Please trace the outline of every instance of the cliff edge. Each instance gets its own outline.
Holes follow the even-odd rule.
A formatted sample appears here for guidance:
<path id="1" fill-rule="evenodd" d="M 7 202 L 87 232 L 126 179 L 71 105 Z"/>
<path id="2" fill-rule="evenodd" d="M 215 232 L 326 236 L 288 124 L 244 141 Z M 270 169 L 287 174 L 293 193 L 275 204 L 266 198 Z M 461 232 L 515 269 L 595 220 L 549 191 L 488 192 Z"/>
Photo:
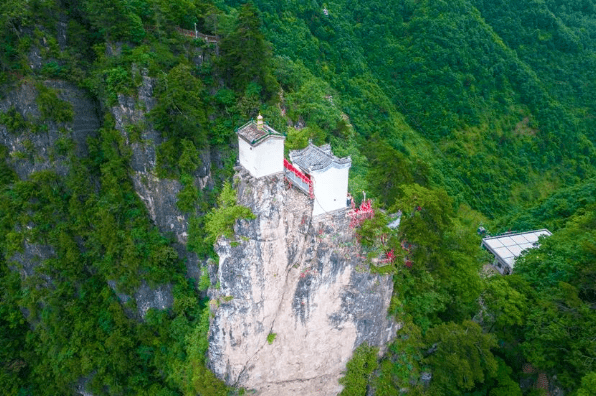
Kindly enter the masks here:
<path id="1" fill-rule="evenodd" d="M 213 316 L 210 331 L 209 361 L 212 370 L 229 384 L 256 390 L 259 395 L 337 395 L 343 388 L 338 382 L 354 349 L 363 342 L 383 348 L 395 335 L 400 325 L 386 316 L 393 288 L 392 277 L 367 273 L 367 266 L 359 256 L 359 250 L 344 210 L 311 218 L 312 202 L 307 196 L 285 184 L 282 174 L 254 179 L 245 169 L 239 168 L 235 179 L 239 204 L 250 207 L 257 219 L 237 221 L 235 228 L 235 240 L 219 239 L 216 248 L 219 258 L 216 286 L 209 291 Z"/>

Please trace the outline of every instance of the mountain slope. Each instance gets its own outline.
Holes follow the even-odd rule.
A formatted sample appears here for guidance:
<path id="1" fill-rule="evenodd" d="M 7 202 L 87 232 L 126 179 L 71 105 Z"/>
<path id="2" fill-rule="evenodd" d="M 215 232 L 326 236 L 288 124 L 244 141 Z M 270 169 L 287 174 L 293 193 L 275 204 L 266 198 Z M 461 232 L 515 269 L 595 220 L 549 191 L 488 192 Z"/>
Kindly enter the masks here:
<path id="1" fill-rule="evenodd" d="M 593 99 L 590 93 L 594 40 L 591 34 L 594 19 L 591 12 L 565 11 L 565 6 L 543 3 L 516 5 L 520 10 L 510 9 L 508 2 L 488 3 L 460 0 L 454 2 L 410 1 L 371 2 L 339 1 L 325 3 L 326 15 L 323 6 L 316 3 L 258 1 L 267 33 L 277 53 L 303 63 L 314 74 L 330 84 L 340 97 L 342 110 L 346 112 L 360 135 L 367 136 L 378 133 L 398 150 L 412 149 L 404 134 L 410 126 L 428 141 L 427 147 L 412 153 L 430 163 L 449 179 L 438 181 L 454 195 L 461 192 L 465 200 L 489 217 L 505 213 L 510 208 L 543 197 L 559 185 L 570 185 L 594 173 Z M 392 120 L 401 118 L 402 113 L 408 126 Z M 548 20 L 533 19 L 533 15 L 546 15 Z M 547 29 L 540 35 L 537 29 Z"/>

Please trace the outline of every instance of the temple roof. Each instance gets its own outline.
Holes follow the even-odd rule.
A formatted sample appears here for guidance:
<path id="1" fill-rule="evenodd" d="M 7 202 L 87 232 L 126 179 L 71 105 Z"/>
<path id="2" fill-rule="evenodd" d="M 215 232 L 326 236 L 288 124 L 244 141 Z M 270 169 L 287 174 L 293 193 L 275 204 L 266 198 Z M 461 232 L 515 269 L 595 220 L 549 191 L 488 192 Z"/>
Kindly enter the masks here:
<path id="1" fill-rule="evenodd" d="M 262 124 L 260 128 L 258 127 L 257 123 L 252 120 L 240 127 L 236 131 L 239 136 L 250 144 L 255 146 L 265 141 L 268 137 L 285 138 L 284 136 L 266 124 Z"/>
<path id="2" fill-rule="evenodd" d="M 328 144 L 318 147 L 309 142 L 309 145 L 305 148 L 301 150 L 296 150 L 290 151 L 289 156 L 291 161 L 305 172 L 324 171 L 332 167 L 339 168 L 349 168 L 351 165 L 351 159 L 349 156 L 344 158 L 339 158 L 333 155 L 330 145 Z"/>

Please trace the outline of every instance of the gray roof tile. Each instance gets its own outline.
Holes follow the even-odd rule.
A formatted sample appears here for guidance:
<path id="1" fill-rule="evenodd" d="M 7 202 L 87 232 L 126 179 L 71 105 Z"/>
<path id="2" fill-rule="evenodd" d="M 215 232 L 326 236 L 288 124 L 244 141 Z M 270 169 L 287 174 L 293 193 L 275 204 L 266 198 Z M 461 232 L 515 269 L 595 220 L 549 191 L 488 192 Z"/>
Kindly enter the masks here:
<path id="1" fill-rule="evenodd" d="M 236 130 L 237 134 L 251 145 L 257 145 L 263 142 L 269 137 L 273 137 L 284 138 L 284 136 L 266 124 L 265 123 L 261 129 L 257 128 L 257 124 L 252 120 L 247 123 Z"/>
<path id="2" fill-rule="evenodd" d="M 318 147 L 309 142 L 309 145 L 305 148 L 301 150 L 296 150 L 290 151 L 289 155 L 291 162 L 307 172 L 326 170 L 331 167 L 341 168 L 350 167 L 351 165 L 351 159 L 349 156 L 344 158 L 339 158 L 333 155 L 331 148 L 328 144 Z"/>

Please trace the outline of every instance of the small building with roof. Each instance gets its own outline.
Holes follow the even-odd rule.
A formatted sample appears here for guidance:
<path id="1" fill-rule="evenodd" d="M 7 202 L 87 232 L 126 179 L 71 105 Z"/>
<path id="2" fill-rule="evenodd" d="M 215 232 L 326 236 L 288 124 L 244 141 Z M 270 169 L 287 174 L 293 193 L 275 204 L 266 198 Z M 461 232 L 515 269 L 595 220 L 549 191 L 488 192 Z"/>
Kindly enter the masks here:
<path id="1" fill-rule="evenodd" d="M 296 150 L 290 151 L 289 156 L 293 166 L 297 168 L 311 180 L 314 199 L 312 216 L 347 208 L 347 203 L 349 170 L 351 166 L 351 159 L 349 156 L 344 158 L 339 158 L 333 155 L 331 148 L 328 144 L 318 147 L 309 142 L 308 146 L 301 150 Z"/>
<path id="2" fill-rule="evenodd" d="M 481 246 L 487 249 L 490 253 L 494 255 L 494 259 L 493 266 L 502 274 L 507 275 L 513 272 L 514 265 L 516 258 L 520 256 L 524 250 L 534 248 L 538 246 L 540 236 L 550 236 L 551 232 L 546 229 L 517 233 L 507 233 L 502 235 L 491 237 L 482 238 Z"/>
<path id="3" fill-rule="evenodd" d="M 283 164 L 284 158 L 284 143 L 285 137 L 263 122 L 263 117 L 259 114 L 256 123 L 252 120 L 247 123 L 236 130 L 238 135 L 239 147 L 239 159 L 240 165 L 250 172 L 252 176 L 257 178 L 283 172 L 284 168 Z"/>

